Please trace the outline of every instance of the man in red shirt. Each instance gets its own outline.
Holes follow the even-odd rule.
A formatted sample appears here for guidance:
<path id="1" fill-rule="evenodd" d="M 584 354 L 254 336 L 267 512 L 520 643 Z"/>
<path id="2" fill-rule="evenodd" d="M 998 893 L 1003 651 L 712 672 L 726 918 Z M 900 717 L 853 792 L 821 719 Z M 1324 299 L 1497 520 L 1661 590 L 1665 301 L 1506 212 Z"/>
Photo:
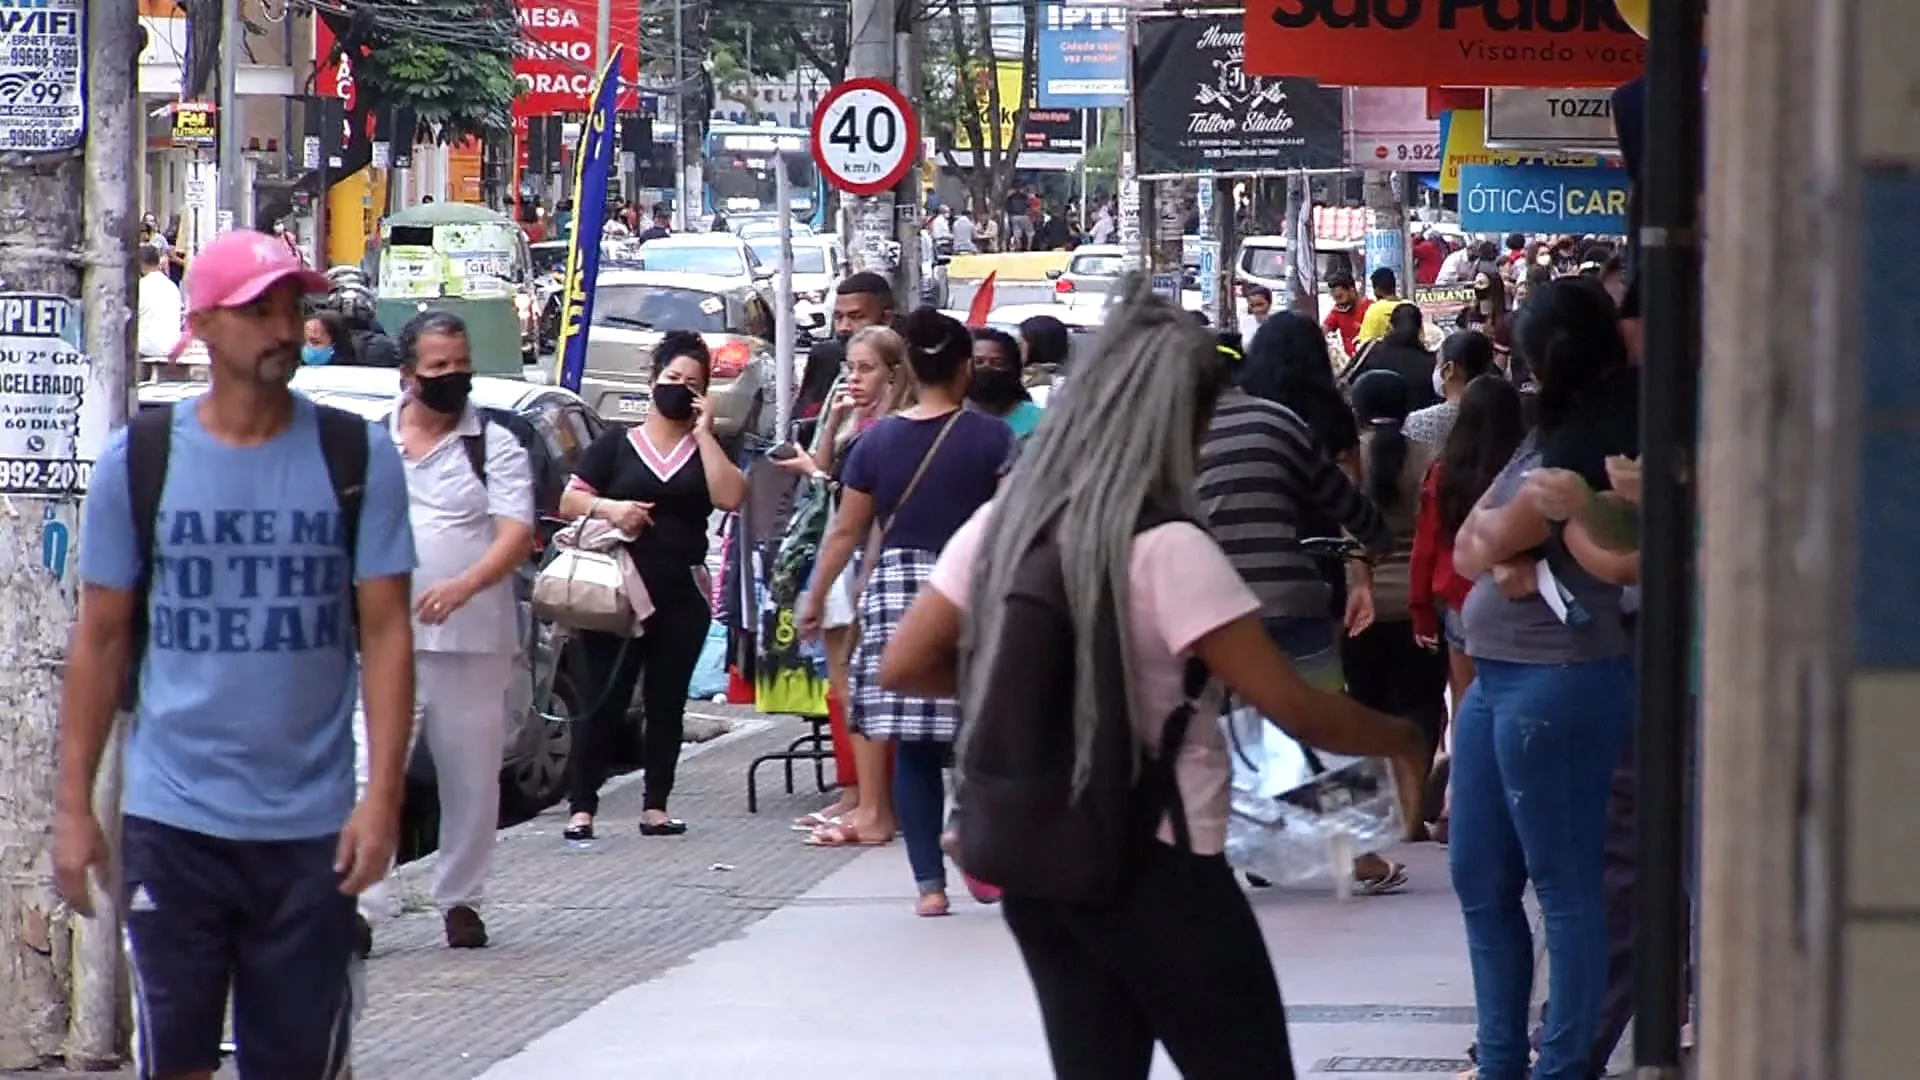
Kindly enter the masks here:
<path id="1" fill-rule="evenodd" d="M 1327 283 L 1334 307 L 1323 322 L 1323 329 L 1329 332 L 1338 331 L 1345 351 L 1351 358 L 1355 353 L 1357 340 L 1369 303 L 1357 290 L 1353 277 L 1345 271 L 1336 271 L 1328 276 Z"/>
<path id="2" fill-rule="evenodd" d="M 1439 242 L 1433 228 L 1424 229 L 1413 246 L 1412 253 L 1416 285 L 1434 285 L 1447 253 Z"/>

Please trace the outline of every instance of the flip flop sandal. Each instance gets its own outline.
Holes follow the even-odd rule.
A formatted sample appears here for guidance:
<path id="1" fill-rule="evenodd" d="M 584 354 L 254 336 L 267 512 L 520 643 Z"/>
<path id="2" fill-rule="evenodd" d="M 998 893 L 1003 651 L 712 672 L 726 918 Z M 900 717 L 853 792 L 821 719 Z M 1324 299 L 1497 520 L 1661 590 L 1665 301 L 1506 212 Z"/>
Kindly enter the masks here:
<path id="1" fill-rule="evenodd" d="M 820 828 L 840 825 L 842 818 L 835 816 L 829 816 L 820 811 L 816 811 L 795 820 L 791 826 L 791 830 L 810 833 Z"/>
<path id="2" fill-rule="evenodd" d="M 1405 865 L 1397 862 L 1388 861 L 1388 873 L 1376 878 L 1356 880 L 1356 891 L 1366 895 L 1385 895 L 1398 892 L 1408 884 L 1409 876 Z"/>
<path id="3" fill-rule="evenodd" d="M 843 823 L 822 827 L 809 834 L 803 842 L 805 846 L 826 848 L 871 847 L 885 846 L 893 841 L 891 837 L 881 840 L 871 840 L 861 837 L 855 829 L 849 825 Z"/>
<path id="4" fill-rule="evenodd" d="M 915 907 L 916 916 L 924 918 L 935 918 L 946 917 L 951 914 L 951 904 L 949 898 L 941 893 L 923 893 L 918 897 Z"/>

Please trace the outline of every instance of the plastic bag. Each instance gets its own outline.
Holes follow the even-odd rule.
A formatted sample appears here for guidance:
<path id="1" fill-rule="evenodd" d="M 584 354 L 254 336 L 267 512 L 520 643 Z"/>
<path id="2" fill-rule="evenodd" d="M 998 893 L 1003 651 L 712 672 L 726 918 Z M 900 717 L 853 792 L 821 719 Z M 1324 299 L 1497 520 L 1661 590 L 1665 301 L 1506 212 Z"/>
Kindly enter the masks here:
<path id="1" fill-rule="evenodd" d="M 1228 741 L 1233 772 L 1226 854 L 1232 866 L 1282 885 L 1347 878 L 1354 857 L 1394 846 L 1403 835 L 1402 813 L 1391 766 L 1386 761 L 1313 752 L 1274 726 L 1250 706 L 1236 703 L 1220 720 Z"/>

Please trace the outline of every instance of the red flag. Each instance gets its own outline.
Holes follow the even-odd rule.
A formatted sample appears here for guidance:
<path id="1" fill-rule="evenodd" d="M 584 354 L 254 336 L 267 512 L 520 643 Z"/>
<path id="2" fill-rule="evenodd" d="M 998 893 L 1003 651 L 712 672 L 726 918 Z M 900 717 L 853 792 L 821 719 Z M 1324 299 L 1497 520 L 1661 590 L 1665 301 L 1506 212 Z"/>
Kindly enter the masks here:
<path id="1" fill-rule="evenodd" d="M 978 288 L 971 302 L 968 318 L 968 327 L 977 328 L 986 327 L 988 315 L 992 308 L 997 274 L 997 270 L 991 272 Z"/>

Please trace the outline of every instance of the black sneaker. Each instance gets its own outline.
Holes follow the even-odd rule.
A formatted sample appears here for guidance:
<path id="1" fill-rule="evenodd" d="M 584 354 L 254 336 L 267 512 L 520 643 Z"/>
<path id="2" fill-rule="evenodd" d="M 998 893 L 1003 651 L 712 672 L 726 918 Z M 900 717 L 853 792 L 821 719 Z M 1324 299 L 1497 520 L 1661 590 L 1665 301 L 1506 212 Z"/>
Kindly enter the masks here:
<path id="1" fill-rule="evenodd" d="M 490 942 L 484 921 L 474 909 L 465 905 L 456 905 L 445 912 L 443 923 L 447 947 L 455 949 L 472 949 L 485 948 Z"/>
<path id="2" fill-rule="evenodd" d="M 373 946 L 373 933 L 369 922 L 356 912 L 355 921 L 354 951 L 356 957 L 363 961 L 369 959 Z"/>

